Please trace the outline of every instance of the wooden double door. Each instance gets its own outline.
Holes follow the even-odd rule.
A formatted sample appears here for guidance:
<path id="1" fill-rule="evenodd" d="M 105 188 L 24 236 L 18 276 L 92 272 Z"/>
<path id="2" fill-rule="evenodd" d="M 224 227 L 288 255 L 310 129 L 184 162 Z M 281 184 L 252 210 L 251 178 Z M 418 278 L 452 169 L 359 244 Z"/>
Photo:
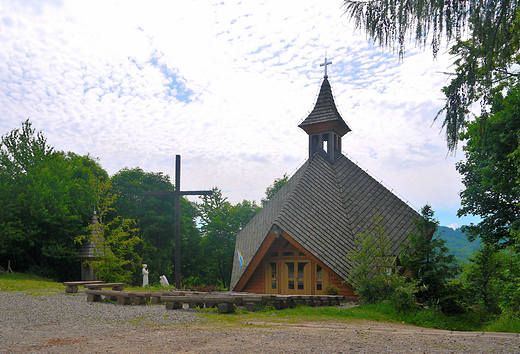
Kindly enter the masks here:
<path id="1" fill-rule="evenodd" d="M 286 259 L 267 259 L 265 265 L 266 269 L 266 293 L 270 294 L 305 295 L 316 295 L 323 294 L 325 289 L 330 283 L 329 275 L 322 267 L 309 259 L 295 258 L 288 258 Z"/>

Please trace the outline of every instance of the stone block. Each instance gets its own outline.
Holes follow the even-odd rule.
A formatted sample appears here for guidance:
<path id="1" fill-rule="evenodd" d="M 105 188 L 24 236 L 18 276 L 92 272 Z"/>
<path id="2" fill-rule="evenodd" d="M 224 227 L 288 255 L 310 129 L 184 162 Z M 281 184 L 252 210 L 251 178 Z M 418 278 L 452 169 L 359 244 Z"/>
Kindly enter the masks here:
<path id="1" fill-rule="evenodd" d="M 182 309 L 182 303 L 180 302 L 167 302 L 166 304 L 166 308 L 167 310 Z"/>
<path id="2" fill-rule="evenodd" d="M 236 307 L 236 305 L 231 303 L 219 303 L 218 306 L 219 313 L 229 313 L 234 311 Z"/>

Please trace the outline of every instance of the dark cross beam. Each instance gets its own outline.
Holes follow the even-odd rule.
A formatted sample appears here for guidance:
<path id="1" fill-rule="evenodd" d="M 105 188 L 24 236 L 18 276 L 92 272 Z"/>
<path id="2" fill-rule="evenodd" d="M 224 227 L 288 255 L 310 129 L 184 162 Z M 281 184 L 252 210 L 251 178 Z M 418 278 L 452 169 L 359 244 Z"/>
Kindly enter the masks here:
<path id="1" fill-rule="evenodd" d="M 175 172 L 175 191 L 160 191 L 144 192 L 143 195 L 153 195 L 157 196 L 168 195 L 174 195 L 175 199 L 175 281 L 177 290 L 181 288 L 181 259 L 180 246 L 181 242 L 180 233 L 180 197 L 184 195 L 210 195 L 214 193 L 211 191 L 180 191 L 180 181 L 181 159 L 181 155 L 176 155 Z"/>

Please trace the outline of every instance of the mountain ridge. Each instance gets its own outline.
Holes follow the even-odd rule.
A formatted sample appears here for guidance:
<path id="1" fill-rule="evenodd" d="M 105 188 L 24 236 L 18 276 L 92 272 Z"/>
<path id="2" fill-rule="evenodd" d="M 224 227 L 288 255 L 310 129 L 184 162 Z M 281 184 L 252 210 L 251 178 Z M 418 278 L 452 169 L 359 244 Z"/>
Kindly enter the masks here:
<path id="1" fill-rule="evenodd" d="M 449 254 L 455 255 L 460 262 L 464 262 L 468 260 L 471 256 L 474 250 L 480 246 L 479 239 L 472 242 L 468 241 L 466 235 L 460 228 L 454 229 L 448 226 L 439 226 L 436 235 L 446 241 L 446 245 L 449 249 Z"/>

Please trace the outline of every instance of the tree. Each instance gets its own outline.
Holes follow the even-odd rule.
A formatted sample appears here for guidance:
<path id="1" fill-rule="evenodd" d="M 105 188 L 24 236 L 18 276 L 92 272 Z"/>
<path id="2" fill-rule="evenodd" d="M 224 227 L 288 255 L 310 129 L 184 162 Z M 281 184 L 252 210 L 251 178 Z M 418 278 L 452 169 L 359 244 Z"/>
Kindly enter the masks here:
<path id="1" fill-rule="evenodd" d="M 273 184 L 271 186 L 267 187 L 266 192 L 265 190 L 266 197 L 261 199 L 261 204 L 263 208 L 266 205 L 268 201 L 272 199 L 280 189 L 282 186 L 286 184 L 289 178 L 289 176 L 285 173 L 282 178 L 278 178 L 274 180 Z"/>
<path id="2" fill-rule="evenodd" d="M 132 169 L 125 167 L 111 178 L 114 190 L 118 197 L 114 204 L 118 214 L 124 217 L 136 220 L 139 235 L 143 242 L 137 248 L 141 256 L 148 265 L 150 272 L 150 279 L 158 281 L 160 275 L 165 275 L 171 279 L 174 273 L 174 251 L 175 247 L 174 232 L 174 198 L 170 196 L 145 196 L 141 193 L 148 191 L 173 191 L 174 187 L 170 180 L 169 176 L 162 173 L 146 172 L 138 167 Z M 200 266 L 199 244 L 201 240 L 200 232 L 197 227 L 196 220 L 198 213 L 196 205 L 181 197 L 181 247 L 182 273 L 184 280 L 193 277 L 201 271 Z M 141 276 L 137 273 L 136 278 Z"/>
<path id="3" fill-rule="evenodd" d="M 520 73 L 518 66 L 519 59 L 520 38 L 518 28 L 520 24 L 519 0 L 471 0 L 433 1 L 411 0 L 407 1 L 363 0 L 344 0 L 345 13 L 355 21 L 356 27 L 363 29 L 369 37 L 382 46 L 398 50 L 400 58 L 404 57 L 407 36 L 415 36 L 416 43 L 424 47 L 430 39 L 433 53 L 436 57 L 443 37 L 455 42 L 450 52 L 455 58 L 455 72 L 450 74 L 452 80 L 442 90 L 446 98 L 445 105 L 435 118 L 445 113 L 443 125 L 446 130 L 446 138 L 449 150 L 454 151 L 457 146 L 459 134 L 463 130 L 470 115 L 469 105 L 480 101 L 484 113 L 489 99 L 495 92 L 502 91 L 518 80 Z"/>
<path id="4" fill-rule="evenodd" d="M 391 300 L 398 310 L 407 310 L 413 306 L 413 295 L 416 291 L 415 283 L 406 281 L 404 277 L 398 274 L 397 270 L 396 257 L 391 254 L 390 249 L 390 240 L 384 229 L 380 224 L 382 218 L 375 215 L 372 220 L 371 225 L 367 227 L 365 233 L 358 235 L 356 242 L 356 248 L 349 254 L 349 258 L 354 265 L 349 275 L 347 280 L 354 288 L 361 301 L 371 304 L 380 302 L 386 300 Z"/>
<path id="5" fill-rule="evenodd" d="M 56 151 L 50 146 L 42 133 L 33 129 L 30 121 L 26 120 L 19 129 L 14 129 L 0 139 L 0 198 L 2 202 L 2 213 L 0 213 L 0 259 L 3 263 L 11 260 L 12 267 L 19 271 L 27 271 L 61 280 L 69 280 L 79 277 L 80 268 L 76 256 L 77 247 L 74 246 L 74 238 L 83 233 L 90 220 L 95 204 L 95 194 L 90 185 L 90 179 L 105 180 L 108 176 L 98 163 L 90 157 Z"/>
<path id="6" fill-rule="evenodd" d="M 199 281 L 214 284 L 220 284 L 227 288 L 230 282 L 235 247 L 236 237 L 242 229 L 261 208 L 255 203 L 247 201 L 233 205 L 224 197 L 219 189 L 213 187 L 213 194 L 209 196 L 201 196 L 202 203 L 198 204 L 201 217 L 201 230 L 203 237 L 201 243 L 201 247 L 204 257 L 204 265 L 207 273 L 199 279 Z"/>
<path id="7" fill-rule="evenodd" d="M 46 139 L 41 131 L 37 131 L 32 128 L 32 124 L 28 118 L 22 125 L 21 129 L 16 128 L 6 135 L 2 136 L 0 148 L 0 163 L 2 175 L 13 178 L 20 175 L 26 175 L 37 165 L 53 154 L 54 148 L 48 144 Z"/>
<path id="8" fill-rule="evenodd" d="M 142 259 L 134 250 L 137 244 L 143 241 L 138 237 L 135 225 L 135 220 L 124 218 L 120 216 L 109 218 L 109 214 L 116 214 L 113 205 L 118 196 L 111 192 L 112 186 L 110 180 L 99 182 L 91 179 L 91 183 L 95 184 L 100 221 L 98 224 L 91 225 L 87 228 L 89 232 L 88 234 L 79 236 L 74 241 L 81 244 L 86 241 L 95 243 L 94 252 L 95 260 L 89 262 L 91 267 L 95 268 L 100 279 L 106 282 L 129 282 L 133 273 L 142 263 Z"/>
<path id="9" fill-rule="evenodd" d="M 498 305 L 500 293 L 500 289 L 497 283 L 497 279 L 501 277 L 502 273 L 502 265 L 496 246 L 484 243 L 479 250 L 477 250 L 466 266 L 462 278 L 462 283 L 468 290 L 470 303 L 478 306 L 480 311 L 486 313 L 499 313 L 500 309 Z"/>
<path id="10" fill-rule="evenodd" d="M 451 290 L 447 282 L 457 276 L 460 271 L 455 256 L 448 254 L 449 249 L 445 246 L 446 241 L 441 238 L 437 231 L 439 223 L 434 217 L 434 213 L 430 205 L 426 204 L 421 210 L 421 218 L 414 221 L 418 233 L 411 233 L 408 240 L 408 244 L 401 245 L 402 249 L 400 257 L 401 263 L 404 268 L 412 273 L 413 277 L 418 280 L 419 289 L 415 296 L 420 302 L 453 309 L 453 306 L 447 302 L 451 295 Z"/>
<path id="11" fill-rule="evenodd" d="M 513 232 L 513 237 L 517 239 L 514 244 L 505 248 L 499 248 L 496 244 L 482 243 L 480 248 L 476 250 L 470 260 L 471 262 L 465 265 L 461 278 L 461 284 L 465 287 L 467 294 L 467 301 L 484 313 L 514 313 L 518 314 L 520 310 L 520 244 L 517 232 Z"/>
<path id="12" fill-rule="evenodd" d="M 478 224 L 462 227 L 470 240 L 481 238 L 483 242 L 503 248 L 513 244 L 512 232 L 520 229 L 520 190 L 519 186 L 520 176 L 520 153 L 518 137 L 520 133 L 520 85 L 516 85 L 507 94 L 505 98 L 499 93 L 494 97 L 491 112 L 487 117 L 485 127 L 482 121 L 476 121 L 468 124 L 468 131 L 461 136 L 466 142 L 464 149 L 466 160 L 460 162 L 457 166 L 457 170 L 463 177 L 464 190 L 460 193 L 462 206 L 458 213 L 458 217 L 470 214 L 479 216 L 481 220 Z"/>

